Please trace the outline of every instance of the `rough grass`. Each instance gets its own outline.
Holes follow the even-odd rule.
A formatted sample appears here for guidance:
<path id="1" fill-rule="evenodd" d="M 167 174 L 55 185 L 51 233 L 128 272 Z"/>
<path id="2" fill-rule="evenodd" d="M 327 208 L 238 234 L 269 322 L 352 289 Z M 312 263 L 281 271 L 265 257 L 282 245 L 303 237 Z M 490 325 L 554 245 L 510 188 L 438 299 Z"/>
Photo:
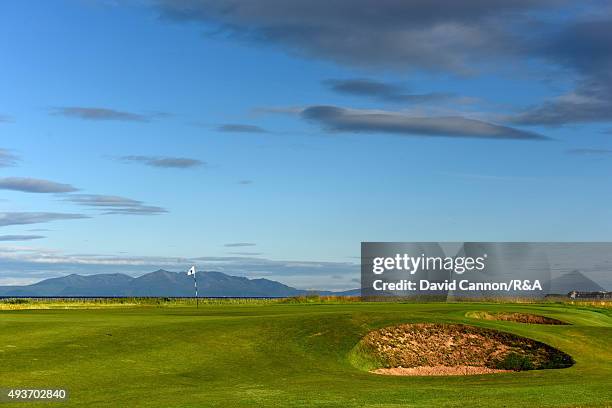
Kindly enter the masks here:
<path id="1" fill-rule="evenodd" d="M 569 324 L 561 320 L 539 315 L 526 313 L 516 313 L 518 312 L 511 313 L 503 312 L 491 313 L 484 311 L 474 311 L 466 313 L 466 317 L 477 319 L 511 321 L 522 323 L 533 324 L 563 325 Z"/>
<path id="2" fill-rule="evenodd" d="M 0 310 L 56 309 L 91 309 L 125 307 L 187 307 L 196 306 L 196 299 L 190 298 L 148 297 L 121 297 L 117 298 L 6 298 L 0 299 Z M 197 300 L 198 305 L 262 305 L 278 303 L 284 299 L 272 298 L 201 298 Z"/>
<path id="3" fill-rule="evenodd" d="M 413 304 L 430 303 L 463 303 L 544 305 L 569 305 L 583 308 L 612 309 L 612 299 L 586 300 L 573 300 L 566 297 L 553 297 L 540 300 L 532 298 L 476 298 L 458 297 L 453 299 L 437 296 L 425 296 L 404 298 L 392 297 L 372 297 L 362 298 L 358 296 L 321 296 L 313 294 L 301 296 L 282 298 L 254 298 L 248 297 L 242 298 L 232 297 L 198 298 L 199 305 L 216 305 L 220 306 L 233 305 L 249 305 L 300 304 L 338 304 L 371 303 Z M 189 307 L 196 306 L 196 298 L 156 297 L 123 297 L 83 298 L 34 298 L 0 298 L 0 310 L 55 309 L 89 309 L 121 307 Z"/>
<path id="4" fill-rule="evenodd" d="M 196 298 L 156 297 L 128 297 L 106 298 L 0 298 L 0 310 L 58 309 L 92 309 L 126 307 L 194 307 L 198 304 L 202 306 L 211 305 L 227 306 L 236 305 L 250 305 L 295 304 L 343 304 L 361 302 L 359 297 L 305 295 L 301 296 L 284 298 L 252 298 L 248 297 L 242 298 L 233 297 L 223 298 L 199 298 L 196 302 Z"/>
<path id="5" fill-rule="evenodd" d="M 70 392 L 70 401 L 49 405 L 60 407 L 331 407 L 337 408 L 462 407 L 601 407 L 612 405 L 612 350 L 610 343 L 612 324 L 611 309 L 588 306 L 577 307 L 560 304 L 492 304 L 476 303 L 433 304 L 301 303 L 289 304 L 259 302 L 252 304 L 201 304 L 198 310 L 193 305 L 153 306 L 90 309 L 0 310 L 0 387 L 66 387 Z M 449 377 L 400 377 L 375 375 L 357 368 L 351 360 L 351 351 L 367 333 L 384 327 L 407 323 L 432 323 L 466 324 L 505 331 L 548 344 L 572 356 L 576 362 L 575 366 L 560 370 L 536 370 L 504 374 Z M 539 313 L 570 322 L 565 326 L 531 325 L 505 321 L 471 320 L 466 317 L 466 311 Z M 5 403 L 6 407 L 39 406 L 25 403 Z"/>

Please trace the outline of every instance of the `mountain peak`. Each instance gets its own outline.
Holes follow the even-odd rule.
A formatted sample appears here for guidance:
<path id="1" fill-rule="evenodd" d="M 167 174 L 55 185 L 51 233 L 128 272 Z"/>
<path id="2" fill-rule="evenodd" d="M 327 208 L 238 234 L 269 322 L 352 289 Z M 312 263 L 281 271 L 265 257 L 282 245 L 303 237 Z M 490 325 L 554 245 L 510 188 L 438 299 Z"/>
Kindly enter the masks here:
<path id="1" fill-rule="evenodd" d="M 87 296 L 94 297 L 98 296 L 121 297 L 131 296 L 140 297 L 194 297 L 194 280 L 184 272 L 173 272 L 162 269 L 157 270 L 134 278 L 120 273 L 109 274 L 83 275 L 73 274 L 57 278 L 47 279 L 32 285 L 22 286 L 8 286 L 0 287 L 0 296 Z M 286 297 L 304 295 L 311 292 L 293 288 L 276 281 L 262 278 L 254 279 L 229 275 L 225 273 L 214 271 L 209 272 L 197 271 L 197 279 L 199 296 L 204 297 Z M 330 294 L 330 292 L 319 292 Z"/>
<path id="2" fill-rule="evenodd" d="M 557 293 L 564 294 L 572 291 L 595 292 L 604 290 L 604 288 L 591 279 L 584 275 L 584 273 L 578 270 L 574 270 L 564 274 L 550 281 L 550 293 Z"/>
<path id="3" fill-rule="evenodd" d="M 176 272 L 172 272 L 162 269 L 158 269 L 158 270 L 148 273 L 148 275 L 153 274 L 173 274 Z"/>

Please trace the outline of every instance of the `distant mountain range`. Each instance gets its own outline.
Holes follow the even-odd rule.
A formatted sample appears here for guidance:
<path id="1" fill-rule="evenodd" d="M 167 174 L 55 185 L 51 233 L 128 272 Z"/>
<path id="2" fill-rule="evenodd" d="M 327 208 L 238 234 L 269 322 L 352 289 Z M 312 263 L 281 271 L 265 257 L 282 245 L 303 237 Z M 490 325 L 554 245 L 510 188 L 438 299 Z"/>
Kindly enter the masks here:
<path id="1" fill-rule="evenodd" d="M 123 297 L 127 296 L 142 297 L 190 297 L 194 296 L 193 278 L 185 274 L 160 270 L 137 277 L 133 277 L 123 274 L 70 275 L 48 279 L 31 285 L 19 286 L 0 286 L 0 296 L 62 297 L 81 296 Z M 341 292 L 300 290 L 272 280 L 264 279 L 251 279 L 229 275 L 219 272 L 198 272 L 197 277 L 199 296 L 204 297 L 288 297 L 312 294 L 346 296 L 360 296 L 360 289 L 355 289 Z M 566 294 L 573 290 L 589 292 L 603 291 L 604 288 L 577 270 L 550 280 L 549 293 Z"/>
<path id="2" fill-rule="evenodd" d="M 572 291 L 589 292 L 596 292 L 605 290 L 602 286 L 592 280 L 579 271 L 575 270 L 555 278 L 550 281 L 550 286 L 549 293 L 560 294 L 566 294 Z"/>
<path id="3" fill-rule="evenodd" d="M 109 274 L 83 275 L 73 274 L 61 277 L 48 279 L 31 285 L 19 286 L 0 286 L 0 296 L 33 296 L 56 297 L 87 296 L 118 297 L 123 296 L 146 297 L 189 297 L 194 296 L 194 289 L 193 278 L 184 274 L 160 270 L 134 278 L 123 274 Z M 321 291 L 309 291 L 297 289 L 272 280 L 264 279 L 250 279 L 243 277 L 232 276 L 219 272 L 197 272 L 197 279 L 199 296 L 204 297 L 287 297 L 305 295 L 315 293 L 322 295 L 355 296 L 359 295 L 359 289 L 341 292 Z"/>

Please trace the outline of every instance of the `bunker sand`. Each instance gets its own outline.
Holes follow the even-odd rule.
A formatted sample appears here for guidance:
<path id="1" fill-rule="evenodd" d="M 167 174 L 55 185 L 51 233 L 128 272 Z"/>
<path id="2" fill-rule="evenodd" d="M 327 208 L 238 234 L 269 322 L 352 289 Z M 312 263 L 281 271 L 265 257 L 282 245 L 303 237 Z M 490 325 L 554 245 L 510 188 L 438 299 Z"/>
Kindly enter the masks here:
<path id="1" fill-rule="evenodd" d="M 460 324 L 446 324 L 422 323 L 420 324 L 405 324 L 388 327 L 368 333 L 361 342 L 361 351 L 370 356 L 377 365 L 369 371 L 379 374 L 394 375 L 460 375 L 481 374 L 551 368 L 563 368 L 573 365 L 573 359 L 568 355 L 552 347 L 534 340 L 499 331 Z"/>
<path id="2" fill-rule="evenodd" d="M 510 370 L 498 369 L 494 369 L 486 367 L 468 366 L 418 366 L 420 367 L 402 368 L 404 367 L 385 368 L 381 368 L 371 371 L 372 373 L 384 375 L 405 376 L 447 376 L 470 375 L 477 375 L 513 372 Z"/>

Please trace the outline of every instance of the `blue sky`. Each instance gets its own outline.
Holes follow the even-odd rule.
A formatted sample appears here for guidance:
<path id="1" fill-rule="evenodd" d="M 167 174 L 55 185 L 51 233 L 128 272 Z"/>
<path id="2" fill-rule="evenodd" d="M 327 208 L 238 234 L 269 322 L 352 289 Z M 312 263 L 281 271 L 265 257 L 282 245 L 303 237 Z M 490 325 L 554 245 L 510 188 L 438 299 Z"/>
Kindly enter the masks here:
<path id="1" fill-rule="evenodd" d="M 357 286 L 360 241 L 612 241 L 612 139 L 612 9 L 603 2 L 507 1 L 495 5 L 471 0 L 442 9 L 434 3 L 381 1 L 375 10 L 369 2 L 192 1 L 123 3 L 73 0 L 0 3 L 0 194 L 0 284 L 26 283 L 67 273 L 120 272 L 138 274 L 162 267 L 176 271 L 194 261 L 201 267 L 252 277 L 268 277 L 302 288 L 346 289 Z"/>

